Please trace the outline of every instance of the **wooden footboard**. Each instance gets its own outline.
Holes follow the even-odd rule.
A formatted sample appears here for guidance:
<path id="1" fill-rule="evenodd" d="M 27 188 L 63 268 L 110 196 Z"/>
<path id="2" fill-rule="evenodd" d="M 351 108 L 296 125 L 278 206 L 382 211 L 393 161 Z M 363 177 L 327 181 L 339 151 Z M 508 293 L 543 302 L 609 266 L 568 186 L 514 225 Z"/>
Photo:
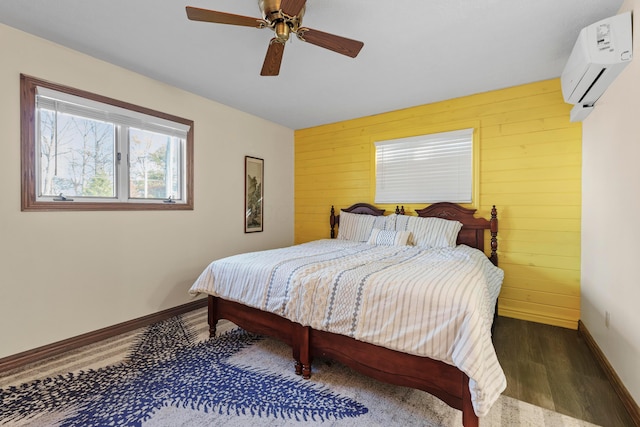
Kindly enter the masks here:
<path id="1" fill-rule="evenodd" d="M 382 382 L 419 389 L 428 392 L 454 408 L 462 411 L 463 421 L 463 427 L 476 427 L 480 424 L 473 408 L 469 388 L 469 377 L 454 366 L 432 359 L 404 353 L 356 340 L 352 338 L 309 328 L 310 350 L 310 356 L 323 356 L 339 362 L 363 374 Z M 306 362 L 302 360 L 303 368 Z"/>
<path id="2" fill-rule="evenodd" d="M 311 356 L 324 357 L 337 361 L 357 371 L 377 380 L 388 383 L 423 390 L 437 397 L 449 405 L 457 409 L 463 410 L 463 389 L 468 387 L 468 379 L 464 373 L 454 366 L 433 359 L 407 354 L 353 339 L 349 337 L 316 330 L 310 329 L 310 340 Z M 305 361 L 302 361 L 304 367 Z"/>
<path id="3" fill-rule="evenodd" d="M 211 337 L 215 335 L 217 320 L 224 319 L 231 321 L 247 331 L 275 338 L 291 346 L 296 374 L 310 379 L 313 357 L 328 357 L 372 378 L 387 383 L 423 390 L 437 397 L 450 406 L 462 411 L 463 427 L 475 427 L 479 425 L 478 418 L 473 411 L 467 375 L 454 366 L 425 357 L 415 356 L 356 340 L 352 338 L 306 327 L 276 315 L 217 297 L 208 296 L 208 319 Z"/>

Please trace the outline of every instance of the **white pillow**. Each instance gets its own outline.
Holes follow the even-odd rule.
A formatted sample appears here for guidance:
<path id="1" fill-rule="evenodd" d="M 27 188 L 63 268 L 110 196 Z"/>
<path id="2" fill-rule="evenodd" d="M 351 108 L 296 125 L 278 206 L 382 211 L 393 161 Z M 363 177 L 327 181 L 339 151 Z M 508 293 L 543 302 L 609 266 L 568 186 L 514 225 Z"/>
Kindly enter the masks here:
<path id="1" fill-rule="evenodd" d="M 383 218 L 370 215 L 362 214 L 355 214 L 347 212 L 341 212 L 340 215 L 338 233 L 338 239 L 343 240 L 347 240 L 361 242 L 366 242 L 371 234 L 376 218 Z"/>
<path id="2" fill-rule="evenodd" d="M 407 231 L 382 230 L 375 227 L 372 231 L 367 243 L 371 245 L 401 246 L 407 245 L 412 233 Z"/>
<path id="3" fill-rule="evenodd" d="M 462 226 L 461 222 L 434 217 L 429 217 L 425 218 L 412 216 L 398 216 L 396 223 L 396 231 L 410 231 L 413 239 L 412 242 L 415 246 L 426 247 L 455 247 L 458 234 Z"/>
<path id="4" fill-rule="evenodd" d="M 338 227 L 338 239 L 362 242 L 366 242 L 374 228 L 395 231 L 396 217 L 399 216 L 395 214 L 386 216 L 376 216 L 365 214 L 355 214 L 347 212 L 340 212 L 340 221 Z"/>
<path id="5" fill-rule="evenodd" d="M 381 215 L 379 216 L 363 214 L 356 214 L 348 212 L 340 212 L 340 224 L 338 224 L 338 239 L 345 240 L 351 240 L 357 242 L 366 242 L 374 228 L 378 228 L 382 230 L 388 230 L 395 231 L 396 227 L 396 214 L 390 215 Z"/>
<path id="6" fill-rule="evenodd" d="M 384 218 L 384 227 L 374 227 L 376 228 L 380 228 L 386 230 L 390 230 L 395 231 L 396 223 L 398 215 L 394 213 L 390 215 L 382 217 Z"/>
<path id="7" fill-rule="evenodd" d="M 387 229 L 386 226 L 386 216 L 375 216 L 372 228 Z M 394 229 L 393 227 L 392 230 Z"/>

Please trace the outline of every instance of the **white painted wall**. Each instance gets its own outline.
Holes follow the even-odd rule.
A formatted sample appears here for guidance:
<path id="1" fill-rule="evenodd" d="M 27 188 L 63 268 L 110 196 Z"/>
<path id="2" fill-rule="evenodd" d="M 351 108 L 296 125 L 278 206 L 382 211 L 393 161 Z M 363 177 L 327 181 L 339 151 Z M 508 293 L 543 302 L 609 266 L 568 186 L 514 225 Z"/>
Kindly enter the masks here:
<path id="1" fill-rule="evenodd" d="M 581 298 L 581 319 L 596 341 L 636 402 L 640 402 L 640 259 L 640 25 L 640 13 L 635 14 L 634 59 L 596 104 L 595 109 L 583 123 L 583 179 Z M 633 10 L 640 12 L 640 0 L 626 0 L 619 12 Z M 609 328 L 605 327 L 605 314 L 608 310 L 611 317 Z"/>
<path id="2" fill-rule="evenodd" d="M 293 243 L 293 131 L 283 127 L 153 80 L 0 24 L 0 358 L 183 304 L 192 300 L 187 292 L 192 282 L 211 260 L 236 253 L 289 245 Z M 169 212 L 20 212 L 20 157 L 19 78 L 20 73 L 85 90 L 193 120 L 195 125 L 195 211 Z M 264 232 L 245 235 L 243 225 L 244 155 L 265 158 L 265 205 Z"/>

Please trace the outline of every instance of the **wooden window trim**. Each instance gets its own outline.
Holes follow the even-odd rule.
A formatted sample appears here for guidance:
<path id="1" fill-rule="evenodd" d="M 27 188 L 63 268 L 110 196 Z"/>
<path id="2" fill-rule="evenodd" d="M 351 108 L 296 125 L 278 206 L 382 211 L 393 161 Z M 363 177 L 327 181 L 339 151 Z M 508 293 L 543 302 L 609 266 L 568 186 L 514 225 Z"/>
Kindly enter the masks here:
<path id="1" fill-rule="evenodd" d="M 50 82 L 20 74 L 21 106 L 21 211 L 90 211 L 189 210 L 194 210 L 194 174 L 193 170 L 194 126 L 193 121 L 89 92 Z M 186 203 L 173 203 L 101 202 L 89 202 L 37 201 L 36 196 L 37 189 L 36 176 L 36 134 L 35 130 L 36 110 L 36 87 L 43 87 L 111 105 L 176 122 L 189 126 L 186 139 L 185 165 Z"/>

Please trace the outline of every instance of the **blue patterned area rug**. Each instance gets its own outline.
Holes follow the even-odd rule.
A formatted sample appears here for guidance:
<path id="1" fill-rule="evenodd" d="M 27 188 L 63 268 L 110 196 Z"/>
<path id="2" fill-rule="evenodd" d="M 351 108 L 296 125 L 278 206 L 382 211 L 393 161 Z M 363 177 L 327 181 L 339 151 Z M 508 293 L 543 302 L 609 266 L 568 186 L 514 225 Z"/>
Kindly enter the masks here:
<path id="1" fill-rule="evenodd" d="M 321 360 L 315 362 L 312 380 L 304 380 L 294 374 L 290 348 L 279 342 L 250 334 L 227 322 L 215 339 L 207 339 L 206 311 L 200 310 L 12 372 L 0 378 L 0 425 L 23 426 L 245 426 L 250 424 L 262 426 L 316 425 L 331 426 L 424 426 L 445 427 L 461 425 L 461 413 L 424 392 L 380 383 L 358 374 L 339 364 Z M 494 406 L 490 414 L 481 420 L 481 426 L 593 426 L 584 422 L 503 396 Z"/>

